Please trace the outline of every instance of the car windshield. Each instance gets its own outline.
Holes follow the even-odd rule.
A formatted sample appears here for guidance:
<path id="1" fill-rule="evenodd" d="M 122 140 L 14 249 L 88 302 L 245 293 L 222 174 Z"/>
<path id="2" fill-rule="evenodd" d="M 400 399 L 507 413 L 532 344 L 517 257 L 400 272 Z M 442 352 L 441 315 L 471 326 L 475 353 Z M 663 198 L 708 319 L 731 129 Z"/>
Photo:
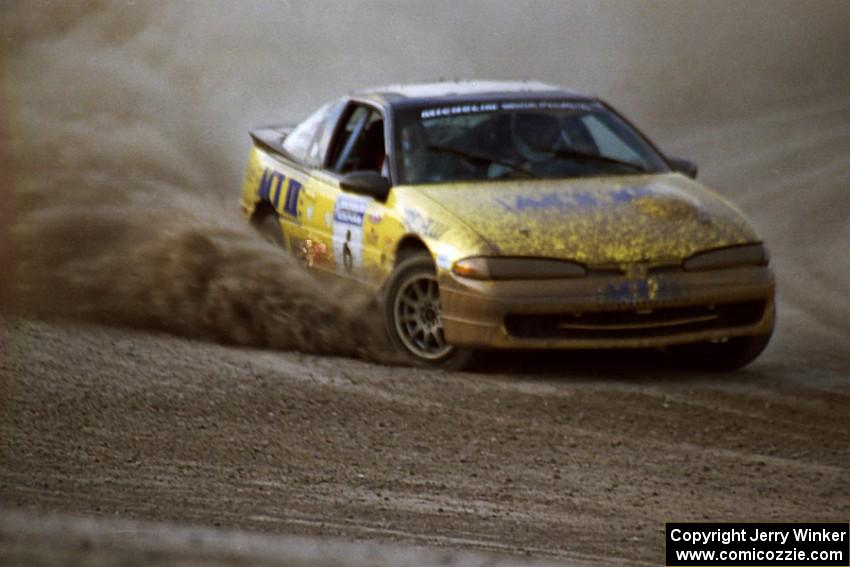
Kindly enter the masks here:
<path id="1" fill-rule="evenodd" d="M 645 139 L 601 102 L 538 100 L 467 103 L 453 105 L 403 108 L 396 113 L 398 172 L 401 183 L 410 184 L 492 180 L 510 178 L 565 178 L 634 174 L 668 171 L 665 162 Z"/>

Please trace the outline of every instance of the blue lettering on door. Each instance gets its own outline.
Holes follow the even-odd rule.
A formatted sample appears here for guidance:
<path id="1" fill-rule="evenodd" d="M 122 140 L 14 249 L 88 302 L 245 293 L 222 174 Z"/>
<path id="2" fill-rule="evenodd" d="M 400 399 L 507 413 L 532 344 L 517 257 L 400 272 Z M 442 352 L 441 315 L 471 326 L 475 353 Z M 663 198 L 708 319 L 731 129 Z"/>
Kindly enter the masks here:
<path id="1" fill-rule="evenodd" d="M 281 173 L 269 169 L 265 169 L 259 183 L 258 192 L 258 196 L 261 200 L 269 202 L 272 204 L 275 210 L 279 210 L 280 201 L 284 188 L 284 184 L 286 181 L 286 193 L 282 212 L 294 217 L 298 216 L 297 204 L 302 187 L 301 183 L 293 179 L 288 179 Z"/>
<path id="2" fill-rule="evenodd" d="M 292 216 L 297 217 L 297 210 L 298 198 L 302 188 L 302 184 L 292 179 L 289 179 L 286 201 L 283 211 Z"/>
<path id="3" fill-rule="evenodd" d="M 276 174 L 267 168 L 263 173 L 259 186 L 258 191 L 258 197 L 262 200 L 268 201 L 272 182 Z"/>

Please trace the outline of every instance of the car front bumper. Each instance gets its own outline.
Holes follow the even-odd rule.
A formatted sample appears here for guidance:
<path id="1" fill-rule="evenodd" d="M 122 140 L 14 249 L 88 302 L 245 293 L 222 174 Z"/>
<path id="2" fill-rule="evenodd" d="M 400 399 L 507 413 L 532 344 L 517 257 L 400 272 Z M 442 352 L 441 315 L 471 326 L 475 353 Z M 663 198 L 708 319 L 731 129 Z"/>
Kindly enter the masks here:
<path id="1" fill-rule="evenodd" d="M 591 272 L 584 278 L 551 280 L 482 281 L 464 278 L 446 271 L 439 276 L 443 326 L 447 341 L 452 345 L 472 347 L 514 348 L 646 348 L 751 335 L 768 335 L 774 327 L 775 280 L 771 270 L 763 265 L 697 272 L 670 270 L 651 271 L 643 277 L 630 277 L 619 271 Z"/>

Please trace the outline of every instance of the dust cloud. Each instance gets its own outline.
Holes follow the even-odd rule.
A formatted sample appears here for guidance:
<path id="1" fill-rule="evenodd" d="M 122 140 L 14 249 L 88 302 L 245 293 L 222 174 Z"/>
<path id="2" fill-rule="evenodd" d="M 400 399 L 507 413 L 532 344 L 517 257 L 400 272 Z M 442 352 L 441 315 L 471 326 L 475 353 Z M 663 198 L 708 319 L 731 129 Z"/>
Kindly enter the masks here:
<path id="1" fill-rule="evenodd" d="M 37 313 L 147 326 L 235 343 L 364 356 L 380 340 L 364 331 L 375 326 L 361 317 L 368 299 L 353 290 L 322 287 L 300 266 L 259 239 L 237 214 L 237 198 L 252 125 L 297 121 L 321 102 L 358 87 L 382 83 L 458 78 L 541 79 L 604 95 L 654 135 L 672 135 L 713 121 L 752 114 L 755 108 L 848 83 L 845 65 L 850 14 L 845 2 L 533 2 L 325 2 L 218 1 L 146 2 L 81 0 L 76 2 L 12 1 L 0 6 L 0 39 L 5 65 L 0 117 L 4 228 L 11 227 L 15 264 L 14 305 Z M 14 192 L 14 220 L 9 215 Z"/>
<path id="2" fill-rule="evenodd" d="M 239 186 L 232 174 L 224 175 L 220 149 L 216 149 L 214 116 L 202 107 L 204 96 L 180 71 L 168 70 L 160 42 L 146 35 L 153 5 L 134 10 L 128 5 L 91 3 L 76 5 L 43 4 L 44 15 L 28 4 L 3 14 L 17 24 L 10 57 L 15 79 L 9 86 L 18 105 L 12 112 L 16 166 L 16 216 L 13 228 L 16 264 L 15 306 L 26 311 L 49 316 L 75 317 L 156 328 L 233 343 L 315 352 L 365 356 L 377 356 L 381 345 L 365 312 L 369 297 L 355 288 L 320 286 L 309 272 L 257 236 L 235 212 Z"/>

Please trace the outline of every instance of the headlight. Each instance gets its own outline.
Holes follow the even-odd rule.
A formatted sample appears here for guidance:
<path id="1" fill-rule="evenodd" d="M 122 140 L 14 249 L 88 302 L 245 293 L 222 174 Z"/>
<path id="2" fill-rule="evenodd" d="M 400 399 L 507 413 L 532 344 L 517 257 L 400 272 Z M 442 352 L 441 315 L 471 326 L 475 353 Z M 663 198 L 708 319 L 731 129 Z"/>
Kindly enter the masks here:
<path id="1" fill-rule="evenodd" d="M 528 258 L 470 257 L 455 262 L 452 269 L 455 274 L 468 278 L 484 280 L 537 279 L 576 278 L 586 276 L 586 270 L 584 266 L 574 262 L 551 259 Z"/>
<path id="2" fill-rule="evenodd" d="M 765 247 L 761 243 L 735 246 L 701 252 L 694 255 L 684 261 L 683 266 L 684 270 L 707 270 L 723 268 L 728 268 L 747 265 L 767 265 L 769 258 Z"/>

